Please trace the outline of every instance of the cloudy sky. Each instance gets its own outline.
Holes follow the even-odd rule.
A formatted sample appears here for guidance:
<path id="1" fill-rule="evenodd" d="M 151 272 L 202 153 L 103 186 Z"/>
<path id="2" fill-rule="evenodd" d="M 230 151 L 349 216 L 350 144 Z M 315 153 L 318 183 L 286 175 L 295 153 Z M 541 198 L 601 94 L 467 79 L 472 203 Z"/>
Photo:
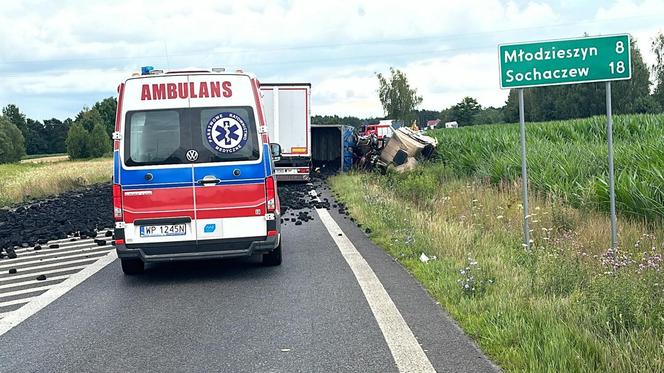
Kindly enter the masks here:
<path id="1" fill-rule="evenodd" d="M 508 92 L 498 89 L 497 43 L 535 40 L 628 32 L 634 36 L 648 63 L 654 60 L 649 47 L 651 38 L 659 31 L 664 31 L 664 0 L 572 1 L 500 1 L 494 0 L 430 1 L 310 1 L 304 0 L 258 1 L 183 1 L 169 0 L 147 1 L 13 1 L 3 3 L 0 15 L 0 106 L 15 102 L 29 117 L 37 119 L 74 116 L 82 107 L 114 94 L 119 81 L 146 64 L 158 68 L 205 67 L 239 67 L 255 73 L 262 82 L 312 82 L 312 114 L 352 115 L 366 117 L 383 115 L 377 96 L 375 72 L 387 72 L 390 66 L 402 69 L 424 99 L 421 108 L 439 110 L 457 102 L 464 96 L 474 96 L 485 106 L 501 106 Z"/>

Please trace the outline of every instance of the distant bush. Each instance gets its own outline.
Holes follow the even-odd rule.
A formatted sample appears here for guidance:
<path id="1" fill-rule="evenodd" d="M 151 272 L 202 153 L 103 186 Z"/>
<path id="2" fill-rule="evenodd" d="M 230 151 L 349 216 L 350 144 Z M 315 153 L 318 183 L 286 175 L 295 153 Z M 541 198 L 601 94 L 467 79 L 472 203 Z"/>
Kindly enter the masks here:
<path id="1" fill-rule="evenodd" d="M 96 158 L 97 157 L 101 157 L 111 151 L 111 144 L 107 133 L 103 124 L 101 123 L 96 123 L 92 131 L 89 135 L 89 145 L 90 157 Z"/>
<path id="2" fill-rule="evenodd" d="M 18 128 L 6 118 L 4 116 L 0 116 L 0 163 L 12 163 L 20 161 L 25 154 L 25 141 L 23 136 Z"/>
<path id="3" fill-rule="evenodd" d="M 100 157 L 111 151 L 111 142 L 100 116 L 93 108 L 79 115 L 79 117 L 70 127 L 66 141 L 67 148 L 67 152 L 71 159 L 80 159 Z"/>
<path id="4" fill-rule="evenodd" d="M 88 133 L 80 122 L 74 122 L 68 131 L 68 135 L 66 140 L 67 152 L 71 159 L 75 159 L 90 158 L 90 153 L 89 147 L 90 139 L 90 134 Z"/>

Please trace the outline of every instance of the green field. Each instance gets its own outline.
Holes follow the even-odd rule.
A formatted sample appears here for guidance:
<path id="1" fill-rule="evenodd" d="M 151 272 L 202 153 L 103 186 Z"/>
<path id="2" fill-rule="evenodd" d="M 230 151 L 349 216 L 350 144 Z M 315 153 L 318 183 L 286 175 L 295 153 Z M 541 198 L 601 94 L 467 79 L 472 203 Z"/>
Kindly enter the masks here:
<path id="1" fill-rule="evenodd" d="M 110 182 L 112 174 L 112 158 L 102 158 L 82 161 L 61 161 L 39 163 L 27 162 L 16 164 L 0 164 L 0 207 L 10 205 L 37 198 L 54 195 L 79 187 L 102 182 Z"/>
<path id="2" fill-rule="evenodd" d="M 606 139 L 606 117 L 595 117 L 585 119 L 540 123 L 527 123 L 527 143 L 530 185 L 533 190 L 564 201 L 574 207 L 608 210 L 608 153 Z M 664 216 L 664 115 L 631 115 L 614 117 L 614 139 L 617 209 L 620 214 L 660 221 Z M 439 140 L 438 156 L 456 175 L 477 177 L 497 185 L 517 181 L 521 174 L 518 124 L 503 125 L 488 125 L 430 132 Z"/>
<path id="3" fill-rule="evenodd" d="M 359 223 L 371 229 L 371 239 L 405 266 L 495 362 L 508 372 L 664 372 L 664 235 L 663 216 L 664 116 L 616 116 L 615 140 L 620 249 L 610 250 L 610 224 L 606 211 L 608 204 L 605 118 L 528 124 L 528 153 L 532 192 L 530 200 L 532 250 L 523 248 L 518 125 L 497 125 L 433 131 L 440 142 L 438 158 L 405 174 L 352 173 L 331 178 L 332 189 Z M 422 253 L 434 259 L 424 263 L 419 259 Z"/>

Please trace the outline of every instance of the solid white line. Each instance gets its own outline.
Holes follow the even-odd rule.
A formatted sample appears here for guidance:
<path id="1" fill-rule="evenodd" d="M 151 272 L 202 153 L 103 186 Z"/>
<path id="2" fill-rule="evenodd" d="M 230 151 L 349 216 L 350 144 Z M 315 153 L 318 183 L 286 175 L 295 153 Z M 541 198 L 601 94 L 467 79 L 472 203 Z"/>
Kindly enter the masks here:
<path id="1" fill-rule="evenodd" d="M 435 372 L 434 368 L 396 306 L 370 266 L 332 218 L 328 211 L 324 209 L 316 209 L 319 216 L 356 278 L 379 326 L 400 372 Z"/>
<path id="2" fill-rule="evenodd" d="M 33 260 L 21 262 L 15 262 L 5 261 L 6 265 L 0 266 L 0 270 L 3 270 L 20 266 L 28 264 L 43 263 L 48 263 L 56 261 L 62 261 L 63 263 L 70 259 L 85 257 L 85 255 L 93 255 L 105 252 L 104 250 L 98 252 L 94 252 L 90 253 L 91 250 L 109 248 L 112 246 L 109 245 L 105 246 L 96 246 L 83 249 L 77 249 L 77 253 L 80 250 L 80 253 L 73 255 L 67 255 L 70 253 L 64 253 L 60 256 L 40 259 L 37 255 L 37 260 Z"/>
<path id="3" fill-rule="evenodd" d="M 54 285 L 46 292 L 36 297 L 29 303 L 1 319 L 0 322 L 0 337 L 20 323 L 60 297 L 115 260 L 117 257 L 116 251 L 111 251 L 105 256 L 81 271 L 72 275 L 66 280 L 58 284 Z"/>
<path id="4" fill-rule="evenodd" d="M 20 274 L 20 272 L 13 276 L 5 277 L 0 279 L 0 284 L 8 280 L 13 280 L 27 278 L 34 278 L 39 275 L 44 274 L 42 275 L 47 275 L 55 273 L 68 271 L 77 269 L 81 269 L 86 267 L 86 265 L 61 268 L 52 270 L 42 271 L 37 272 L 28 274 Z M 23 284 L 19 282 L 14 284 L 18 285 Z M 30 268 L 31 271 L 34 268 Z"/>

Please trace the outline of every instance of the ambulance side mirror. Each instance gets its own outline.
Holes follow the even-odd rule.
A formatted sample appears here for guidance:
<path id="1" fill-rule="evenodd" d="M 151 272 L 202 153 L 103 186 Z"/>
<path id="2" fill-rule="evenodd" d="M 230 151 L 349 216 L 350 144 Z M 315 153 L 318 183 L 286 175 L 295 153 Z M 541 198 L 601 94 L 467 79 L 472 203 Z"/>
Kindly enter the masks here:
<path id="1" fill-rule="evenodd" d="M 276 161 L 280 161 L 282 152 L 280 144 L 276 143 L 270 143 L 270 148 L 273 160 Z"/>

